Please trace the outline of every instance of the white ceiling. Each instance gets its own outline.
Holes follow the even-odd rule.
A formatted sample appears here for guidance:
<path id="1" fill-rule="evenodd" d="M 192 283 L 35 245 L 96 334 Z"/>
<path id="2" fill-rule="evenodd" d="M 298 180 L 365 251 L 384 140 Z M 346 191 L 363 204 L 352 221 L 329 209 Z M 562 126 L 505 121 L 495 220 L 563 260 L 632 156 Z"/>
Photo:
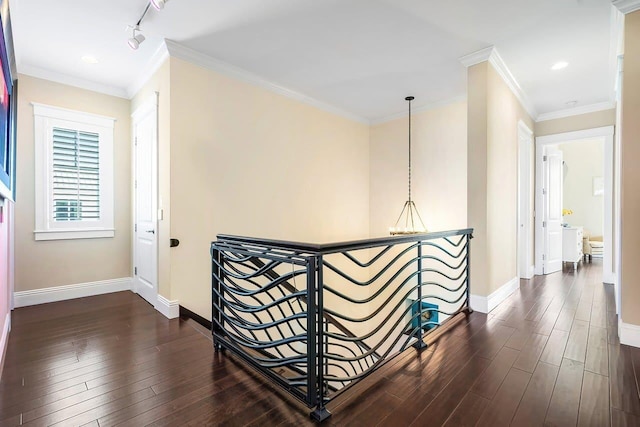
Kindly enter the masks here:
<path id="1" fill-rule="evenodd" d="M 252 73 L 268 81 L 369 120 L 377 120 L 405 110 L 405 95 L 414 94 L 416 107 L 445 102 L 465 95 L 466 69 L 459 61 L 460 57 L 493 44 L 539 114 L 565 109 L 568 101 L 577 101 L 575 108 L 612 100 L 614 80 L 611 47 L 612 8 L 610 0 L 451 0 L 443 1 L 403 0 L 170 0 L 162 12 L 151 9 L 141 25 L 146 40 L 137 52 L 128 49 L 126 25 L 136 23 L 148 0 L 10 0 L 18 71 L 124 95 L 127 89 L 141 74 L 165 38 Z M 562 59 L 570 64 L 562 71 L 551 71 L 550 66 Z M 94 65 L 86 64 L 79 59 L 89 53 L 101 61 Z"/>

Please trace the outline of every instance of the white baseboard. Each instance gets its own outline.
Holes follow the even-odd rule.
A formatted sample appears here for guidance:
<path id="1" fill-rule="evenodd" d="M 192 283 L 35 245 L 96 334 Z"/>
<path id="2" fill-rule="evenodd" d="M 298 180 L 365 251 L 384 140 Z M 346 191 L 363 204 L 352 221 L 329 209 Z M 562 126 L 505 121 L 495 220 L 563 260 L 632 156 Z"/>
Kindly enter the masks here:
<path id="1" fill-rule="evenodd" d="M 631 346 L 640 348 L 640 326 L 625 323 L 619 320 L 618 332 L 620 341 L 620 343 Z"/>
<path id="2" fill-rule="evenodd" d="M 68 285 L 39 289 L 35 290 L 14 292 L 15 308 L 60 301 L 98 295 L 129 290 L 132 290 L 132 277 L 122 278 Z"/>
<path id="3" fill-rule="evenodd" d="M 488 296 L 471 295 L 471 301 L 470 301 L 472 309 L 484 313 L 488 313 L 506 299 L 520 287 L 520 280 L 518 277 L 514 277 Z"/>
<path id="4" fill-rule="evenodd" d="M 8 311 L 5 318 L 4 326 L 2 330 L 2 334 L 0 340 L 0 378 L 3 370 L 3 366 L 4 358 L 8 342 L 9 333 L 11 329 L 11 311 Z"/>
<path id="5" fill-rule="evenodd" d="M 133 288 L 133 277 L 123 278 L 61 286 L 40 289 L 27 291 L 14 292 L 14 300 L 16 308 L 47 303 L 98 295 L 123 291 L 135 291 Z M 171 301 L 160 295 L 158 295 L 157 301 L 154 305 L 155 309 L 169 319 L 173 319 L 179 317 L 179 301 Z"/>
<path id="6" fill-rule="evenodd" d="M 158 295 L 157 299 L 157 303 L 155 306 L 156 310 L 162 314 L 169 319 L 179 318 L 179 302 L 176 300 L 169 300 L 162 296 L 163 295 Z"/>
<path id="7" fill-rule="evenodd" d="M 603 283 L 616 285 L 616 277 L 615 273 L 611 272 L 607 273 L 604 273 L 603 276 Z"/>

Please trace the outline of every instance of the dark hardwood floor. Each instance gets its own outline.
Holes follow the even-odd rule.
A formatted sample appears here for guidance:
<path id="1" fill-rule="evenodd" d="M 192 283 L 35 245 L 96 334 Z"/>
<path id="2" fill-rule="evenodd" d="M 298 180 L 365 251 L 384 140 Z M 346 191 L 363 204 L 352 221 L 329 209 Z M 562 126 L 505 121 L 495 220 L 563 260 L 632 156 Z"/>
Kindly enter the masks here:
<path id="1" fill-rule="evenodd" d="M 577 272 L 567 267 L 563 272 L 522 282 L 521 288 L 490 314 L 473 313 L 419 353 L 411 348 L 327 406 L 334 415 L 323 424 L 345 426 L 500 426 L 504 425 L 525 426 L 640 426 L 640 403 L 637 377 L 640 369 L 640 349 L 619 345 L 612 286 L 601 284 L 601 265 L 582 265 Z M 255 425 L 312 425 L 307 410 L 228 353 L 213 353 L 209 331 L 188 319 L 167 320 L 135 294 L 124 292 L 18 309 L 14 311 L 3 376 L 0 382 L 0 426 L 110 426 Z"/>

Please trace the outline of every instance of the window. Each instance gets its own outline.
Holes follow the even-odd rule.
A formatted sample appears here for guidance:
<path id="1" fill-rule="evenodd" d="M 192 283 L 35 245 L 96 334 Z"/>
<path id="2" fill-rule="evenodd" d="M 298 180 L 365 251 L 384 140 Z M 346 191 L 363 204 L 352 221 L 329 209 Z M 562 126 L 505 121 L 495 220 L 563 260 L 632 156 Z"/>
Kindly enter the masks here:
<path id="1" fill-rule="evenodd" d="M 44 240 L 114 237 L 113 177 L 113 139 L 114 119 L 40 104 L 33 104 L 35 129 L 36 187 L 36 219 L 35 240 Z"/>

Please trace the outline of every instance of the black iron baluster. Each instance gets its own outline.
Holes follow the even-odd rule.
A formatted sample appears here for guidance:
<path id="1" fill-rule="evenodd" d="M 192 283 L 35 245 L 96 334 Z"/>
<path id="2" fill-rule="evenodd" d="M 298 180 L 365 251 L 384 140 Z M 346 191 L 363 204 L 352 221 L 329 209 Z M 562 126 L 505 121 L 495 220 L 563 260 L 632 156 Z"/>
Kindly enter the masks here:
<path id="1" fill-rule="evenodd" d="M 220 297 L 222 290 L 221 280 L 222 271 L 221 264 L 222 254 L 220 250 L 212 246 L 211 254 L 212 260 L 212 320 L 213 318 L 212 327 L 213 344 L 216 351 L 221 350 L 222 347 L 216 336 L 224 331 L 217 322 L 222 322 L 222 317 L 220 313 L 221 303 L 222 303 Z"/>
<path id="2" fill-rule="evenodd" d="M 470 287 L 471 273 L 470 275 L 471 267 L 471 258 L 470 254 L 471 248 L 471 239 L 473 238 L 473 234 L 467 234 L 467 245 L 466 252 L 467 272 L 466 282 L 467 304 L 467 309 L 468 313 L 474 312 L 471 306 L 471 298 Z"/>
<path id="3" fill-rule="evenodd" d="M 419 315 L 418 320 L 418 341 L 414 345 L 415 349 L 420 349 L 428 347 L 423 340 L 423 327 L 422 323 L 423 319 L 422 289 L 422 241 L 419 241 L 417 247 L 417 271 L 418 291 L 418 295 L 416 303 L 418 304 L 418 311 Z"/>
<path id="4" fill-rule="evenodd" d="M 308 257 L 307 262 L 307 331 L 306 337 L 307 339 L 307 404 L 314 406 L 318 405 L 318 391 L 316 365 L 317 361 L 316 330 L 317 315 L 316 300 L 316 280 L 317 262 L 316 257 Z"/>
<path id="5" fill-rule="evenodd" d="M 316 408 L 311 414 L 312 418 L 318 421 L 322 421 L 332 415 L 324 406 L 325 400 L 325 389 L 324 380 L 325 368 L 328 368 L 324 355 L 325 353 L 324 316 L 323 293 L 323 270 L 324 262 L 322 256 L 317 256 L 317 281 L 316 286 L 317 290 L 316 323 L 318 327 L 317 334 L 317 371 L 318 399 Z"/>

